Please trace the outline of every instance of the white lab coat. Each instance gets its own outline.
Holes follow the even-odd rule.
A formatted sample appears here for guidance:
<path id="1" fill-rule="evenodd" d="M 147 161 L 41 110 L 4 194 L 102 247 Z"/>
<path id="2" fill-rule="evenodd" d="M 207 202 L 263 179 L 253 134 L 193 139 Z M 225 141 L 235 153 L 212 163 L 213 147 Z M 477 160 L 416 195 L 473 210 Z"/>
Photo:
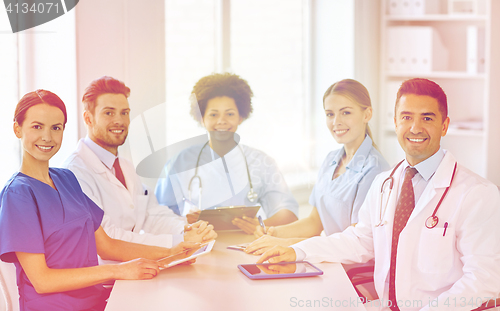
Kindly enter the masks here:
<path id="1" fill-rule="evenodd" d="M 101 224 L 106 233 L 113 238 L 136 243 L 166 247 L 173 247 L 173 234 L 181 234 L 186 221 L 184 217 L 177 216 L 166 206 L 159 205 L 153 192 L 143 185 L 132 164 L 124 158 L 118 157 L 127 185 L 126 189 L 110 170 L 101 162 L 97 156 L 81 139 L 75 150 L 61 166 L 71 170 L 76 176 L 85 194 L 104 210 L 105 214 Z M 146 233 L 140 235 L 141 229 Z"/>
<path id="2" fill-rule="evenodd" d="M 486 297 L 497 297 L 500 291 L 500 195 L 496 186 L 465 168 L 459 165 L 453 182 L 437 213 L 440 222 L 434 229 L 425 228 L 424 222 L 432 213 L 450 181 L 456 159 L 447 151 L 445 156 L 418 201 L 405 227 L 400 234 L 397 254 L 396 273 L 396 297 L 407 306 L 400 306 L 400 310 L 471 310 L 486 301 Z M 393 192 L 390 196 L 384 218 L 387 222 L 385 226 L 375 227 L 380 221 L 380 192 L 383 181 L 390 175 L 390 171 L 382 173 L 376 177 L 359 212 L 359 223 L 354 227 L 349 227 L 344 231 L 324 238 L 318 237 L 301 242 L 295 246 L 306 253 L 306 260 L 319 262 L 326 261 L 347 263 L 364 262 L 374 258 L 375 262 L 374 281 L 376 290 L 383 303 L 387 304 L 393 222 L 402 166 L 395 171 Z M 449 223 L 446 233 L 443 237 L 445 223 Z"/>

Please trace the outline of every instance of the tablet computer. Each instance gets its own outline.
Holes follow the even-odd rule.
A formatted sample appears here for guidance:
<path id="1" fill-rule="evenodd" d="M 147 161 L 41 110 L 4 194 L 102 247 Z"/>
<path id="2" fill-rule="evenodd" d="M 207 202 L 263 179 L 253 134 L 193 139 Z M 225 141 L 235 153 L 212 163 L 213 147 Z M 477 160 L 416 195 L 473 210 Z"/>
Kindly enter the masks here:
<path id="1" fill-rule="evenodd" d="M 202 210 L 197 220 L 202 220 L 207 221 L 214 226 L 214 230 L 220 231 L 221 230 L 241 230 L 240 228 L 232 224 L 232 220 L 237 217 L 241 218 L 245 216 L 252 218 L 254 218 L 261 206 L 229 206 L 225 207 L 219 207 L 215 209 L 210 209 Z"/>
<path id="2" fill-rule="evenodd" d="M 237 265 L 241 272 L 251 279 L 262 279 L 285 278 L 308 277 L 322 275 L 323 271 L 306 261 L 297 261 L 295 262 L 267 263 L 259 264 L 249 264 Z"/>
<path id="3" fill-rule="evenodd" d="M 185 252 L 173 255 L 159 259 L 157 262 L 160 263 L 160 269 L 168 268 L 190 260 L 205 254 L 209 253 L 212 249 L 215 243 L 215 239 L 209 242 L 201 245 L 201 247 L 197 249 L 194 249 L 192 255 L 188 250 L 187 254 Z"/>

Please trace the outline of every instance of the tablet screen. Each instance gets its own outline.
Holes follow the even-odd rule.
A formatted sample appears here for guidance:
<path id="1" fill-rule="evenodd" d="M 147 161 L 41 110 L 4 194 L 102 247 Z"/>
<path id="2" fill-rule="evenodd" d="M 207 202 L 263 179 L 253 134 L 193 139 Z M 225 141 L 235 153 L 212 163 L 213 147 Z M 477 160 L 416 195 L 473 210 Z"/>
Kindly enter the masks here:
<path id="1" fill-rule="evenodd" d="M 160 259 L 158 262 L 163 265 L 160 269 L 174 266 L 186 261 L 190 260 L 199 256 L 207 253 L 211 251 L 215 242 L 215 240 L 213 240 L 208 243 L 204 244 L 198 249 L 193 253 L 191 255 L 187 255 L 184 253 L 174 255 Z"/>
<path id="2" fill-rule="evenodd" d="M 314 266 L 308 262 L 285 262 L 281 263 L 277 263 L 269 264 L 271 263 L 259 264 L 248 264 L 239 266 L 245 274 L 254 278 L 265 277 L 267 278 L 273 275 L 276 277 L 280 277 L 280 275 L 287 275 L 287 277 L 300 276 L 306 276 L 319 275 L 323 273 L 322 271 Z"/>

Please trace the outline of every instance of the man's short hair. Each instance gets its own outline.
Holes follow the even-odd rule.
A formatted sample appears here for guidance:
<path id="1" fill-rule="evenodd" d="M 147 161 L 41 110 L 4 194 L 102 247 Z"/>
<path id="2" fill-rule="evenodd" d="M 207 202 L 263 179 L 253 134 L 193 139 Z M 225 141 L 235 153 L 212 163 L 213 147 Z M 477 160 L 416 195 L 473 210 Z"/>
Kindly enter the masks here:
<path id="1" fill-rule="evenodd" d="M 398 91 L 397 96 L 395 107 L 395 115 L 396 115 L 399 102 L 402 96 L 410 94 L 422 96 L 429 96 L 437 100 L 438 104 L 438 108 L 442 116 L 442 122 L 446 119 L 448 115 L 447 98 L 446 94 L 440 86 L 436 83 L 432 81 L 427 79 L 417 78 L 413 78 L 403 82 Z"/>
<path id="2" fill-rule="evenodd" d="M 82 100 L 84 106 L 84 110 L 88 111 L 94 115 L 96 105 L 96 101 L 99 96 L 105 94 L 109 93 L 114 94 L 123 94 L 127 99 L 130 94 L 130 88 L 126 86 L 123 82 L 109 76 L 104 76 L 94 80 L 93 80 L 85 90 Z"/>

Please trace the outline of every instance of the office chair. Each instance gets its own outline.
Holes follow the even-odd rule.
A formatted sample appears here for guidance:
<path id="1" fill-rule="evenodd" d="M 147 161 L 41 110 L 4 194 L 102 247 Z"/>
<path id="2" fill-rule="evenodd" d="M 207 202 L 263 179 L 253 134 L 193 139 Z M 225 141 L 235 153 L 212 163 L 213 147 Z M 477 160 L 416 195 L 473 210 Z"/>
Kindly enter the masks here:
<path id="1" fill-rule="evenodd" d="M 6 311 L 20 311 L 19 302 L 19 297 L 16 279 L 16 270 L 14 264 L 0 261 L 0 288 L 3 294 L 3 297 L 6 304 Z"/>
<path id="2" fill-rule="evenodd" d="M 496 298 L 498 299 L 488 301 L 488 302 L 483 303 L 480 307 L 477 308 L 472 310 L 473 311 L 492 310 L 490 311 L 496 310 L 500 310 L 500 298 Z"/>
<path id="3" fill-rule="evenodd" d="M 373 291 L 373 293 L 367 290 L 362 285 L 370 284 L 373 288 L 373 279 L 374 265 L 365 266 L 349 268 L 346 272 L 359 297 L 362 299 L 363 303 L 365 303 L 369 300 L 373 300 L 377 299 L 377 295 Z"/>

